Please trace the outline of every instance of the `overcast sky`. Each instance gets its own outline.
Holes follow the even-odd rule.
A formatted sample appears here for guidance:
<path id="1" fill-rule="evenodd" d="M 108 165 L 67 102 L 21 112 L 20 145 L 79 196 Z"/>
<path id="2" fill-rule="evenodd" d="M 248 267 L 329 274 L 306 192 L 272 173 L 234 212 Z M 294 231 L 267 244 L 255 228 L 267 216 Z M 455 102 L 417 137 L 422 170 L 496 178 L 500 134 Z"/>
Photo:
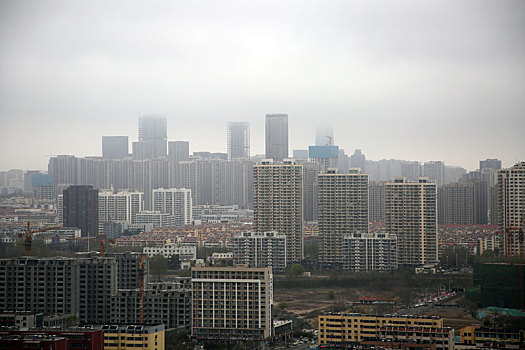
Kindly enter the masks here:
<path id="1" fill-rule="evenodd" d="M 0 168 L 47 169 L 49 154 L 101 155 L 101 135 L 130 135 L 130 142 L 137 139 L 138 116 L 142 114 L 162 114 L 168 118 L 168 136 L 170 140 L 190 140 L 190 150 L 226 152 L 226 122 L 248 120 L 251 124 L 252 155 L 264 153 L 264 114 L 286 112 L 289 116 L 290 153 L 314 144 L 316 125 L 333 124 L 336 144 L 351 154 L 355 148 L 361 148 L 368 159 L 390 158 L 425 161 L 440 160 L 474 170 L 482 158 L 500 158 L 505 167 L 525 158 L 525 1 L 391 1 L 305 1 L 129 1 L 48 1 L 2 0 L 0 6 Z"/>

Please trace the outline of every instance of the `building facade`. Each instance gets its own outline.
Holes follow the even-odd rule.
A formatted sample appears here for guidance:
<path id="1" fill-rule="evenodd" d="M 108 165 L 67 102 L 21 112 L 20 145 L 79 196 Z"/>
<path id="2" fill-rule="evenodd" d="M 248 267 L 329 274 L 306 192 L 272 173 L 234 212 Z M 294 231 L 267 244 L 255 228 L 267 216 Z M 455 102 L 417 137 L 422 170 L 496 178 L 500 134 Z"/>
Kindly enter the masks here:
<path id="1" fill-rule="evenodd" d="M 286 245 L 287 263 L 301 261 L 303 256 L 303 168 L 292 160 L 288 160 L 281 163 L 274 163 L 270 160 L 266 160 L 259 164 L 253 166 L 254 183 L 254 212 L 253 231 L 260 232 L 276 231 L 286 235 Z"/>
<path id="2" fill-rule="evenodd" d="M 256 341 L 261 341 L 272 336 L 273 279 L 271 268 L 225 267 L 194 267 L 192 271 L 192 319 L 191 336 L 198 339 L 212 339 L 233 340 L 252 339 Z"/>
<path id="3" fill-rule="evenodd" d="M 237 159 L 245 159 L 250 157 L 250 124 L 246 122 L 228 122 L 227 127 L 227 138 L 228 160 Z"/>
<path id="4" fill-rule="evenodd" d="M 190 225 L 192 221 L 192 194 L 190 189 L 182 188 L 173 188 L 167 189 L 161 188 L 153 190 L 153 210 L 172 215 L 174 218 L 174 224 L 177 226 Z"/>
<path id="5" fill-rule="evenodd" d="M 80 228 L 83 236 L 98 234 L 98 190 L 93 188 L 93 186 L 69 186 L 63 193 L 63 205 L 62 209 L 63 219 L 63 225 L 66 227 L 75 227 Z"/>
<path id="6" fill-rule="evenodd" d="M 386 233 L 376 233 L 372 234 L 360 233 L 354 233 L 345 235 L 342 242 L 342 259 L 343 269 L 359 272 L 378 271 L 390 271 L 397 270 L 398 266 L 397 241 L 397 236 Z"/>
<path id="7" fill-rule="evenodd" d="M 523 230 L 525 227 L 525 162 L 521 162 L 508 169 L 502 169 L 498 171 L 497 183 L 496 187 L 499 219 L 500 226 L 504 233 L 504 243 L 503 243 L 505 255 L 515 257 L 520 255 L 520 250 L 525 253 L 525 247 Z"/>
<path id="8" fill-rule="evenodd" d="M 397 235 L 398 264 L 412 266 L 438 262 L 437 231 L 437 185 L 426 178 L 421 178 L 416 182 L 408 182 L 403 178 L 398 178 L 393 182 L 385 183 L 385 220 L 388 233 Z"/>
<path id="9" fill-rule="evenodd" d="M 128 136 L 102 136 L 102 157 L 106 159 L 123 159 L 129 157 L 129 145 Z"/>
<path id="10" fill-rule="evenodd" d="M 282 161 L 288 157 L 288 114 L 266 114 L 265 133 L 266 158 L 276 161 Z"/>
<path id="11" fill-rule="evenodd" d="M 275 231 L 261 233 L 253 232 L 243 232 L 233 237 L 232 240 L 234 263 L 239 264 L 243 264 L 252 267 L 271 267 L 275 270 L 283 271 L 286 267 L 286 236 Z"/>
<path id="12" fill-rule="evenodd" d="M 352 169 L 352 173 L 338 173 L 337 169 L 328 169 L 326 172 L 318 176 L 318 212 L 319 234 L 319 261 L 322 263 L 332 263 L 343 264 L 343 241 L 344 235 L 357 232 L 368 233 L 368 175 L 363 173 L 358 169 Z"/>

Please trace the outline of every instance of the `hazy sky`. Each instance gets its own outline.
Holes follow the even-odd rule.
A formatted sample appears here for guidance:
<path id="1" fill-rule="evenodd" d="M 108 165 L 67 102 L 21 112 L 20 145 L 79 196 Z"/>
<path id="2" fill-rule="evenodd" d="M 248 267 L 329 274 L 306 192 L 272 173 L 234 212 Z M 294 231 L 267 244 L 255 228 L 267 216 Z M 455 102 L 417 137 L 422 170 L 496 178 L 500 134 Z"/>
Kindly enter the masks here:
<path id="1" fill-rule="evenodd" d="M 480 159 L 500 157 L 505 167 L 525 158 L 525 1 L 391 1 L 306 1 L 175 1 L 49 1 L 1 0 L 0 8 L 0 168 L 47 169 L 48 157 L 56 154 L 101 155 L 101 135 L 129 135 L 132 142 L 137 139 L 138 115 L 143 114 L 162 114 L 168 118 L 169 140 L 190 140 L 190 151 L 226 151 L 226 121 L 251 121 L 251 154 L 264 153 L 264 114 L 269 113 L 289 114 L 290 151 L 315 144 L 315 127 L 321 123 L 334 125 L 335 144 L 352 154 L 354 148 L 362 148 L 368 159 L 442 160 L 449 164 L 475 169 Z"/>

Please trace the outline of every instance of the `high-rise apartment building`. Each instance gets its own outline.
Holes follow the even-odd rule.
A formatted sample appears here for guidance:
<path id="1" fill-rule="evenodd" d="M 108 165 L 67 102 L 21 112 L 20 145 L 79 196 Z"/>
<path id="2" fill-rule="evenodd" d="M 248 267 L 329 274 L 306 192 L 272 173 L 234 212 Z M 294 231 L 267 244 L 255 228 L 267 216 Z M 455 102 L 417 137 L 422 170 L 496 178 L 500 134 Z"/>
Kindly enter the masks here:
<path id="1" fill-rule="evenodd" d="M 251 267 L 271 267 L 275 270 L 284 271 L 286 267 L 286 235 L 273 231 L 271 232 L 258 233 L 256 232 L 244 232 L 234 236 L 232 239 L 234 263 L 247 265 Z"/>
<path id="2" fill-rule="evenodd" d="M 63 191 L 63 204 L 62 208 L 63 218 L 63 225 L 66 227 L 75 227 L 80 228 L 83 236 L 91 235 L 92 236 L 98 234 L 98 190 L 93 188 L 93 186 L 71 186 Z"/>
<path id="3" fill-rule="evenodd" d="M 131 224 L 135 222 L 136 215 L 140 212 L 144 210 L 143 201 L 143 193 L 139 192 L 123 192 L 115 193 L 108 191 L 100 191 L 98 195 L 98 207 L 99 229 L 103 228 L 104 223 L 115 221 L 126 222 Z"/>
<path id="4" fill-rule="evenodd" d="M 288 114 L 266 114 L 265 135 L 266 158 L 276 161 L 282 161 L 288 157 Z"/>
<path id="5" fill-rule="evenodd" d="M 304 172 L 303 191 L 303 206 L 304 220 L 307 222 L 313 221 L 317 221 L 318 217 L 318 176 L 321 171 L 321 166 L 319 163 L 309 162 L 302 163 Z"/>
<path id="6" fill-rule="evenodd" d="M 353 168 L 358 168 L 362 170 L 364 173 L 366 166 L 366 158 L 361 149 L 356 149 L 353 154 L 350 158 L 350 167 Z"/>
<path id="7" fill-rule="evenodd" d="M 168 153 L 169 159 L 177 162 L 190 160 L 189 159 L 189 141 L 169 141 L 168 144 Z"/>
<path id="8" fill-rule="evenodd" d="M 445 182 L 445 164 L 441 161 L 431 161 L 423 163 L 423 176 L 427 177 L 432 180 L 436 182 L 437 186 L 442 186 Z"/>
<path id="9" fill-rule="evenodd" d="M 495 159 L 488 159 L 484 160 L 480 160 L 479 165 L 480 171 L 482 171 L 485 169 L 487 169 L 498 170 L 502 168 L 502 165 L 501 160 Z"/>
<path id="10" fill-rule="evenodd" d="M 447 184 L 438 188 L 438 224 L 443 225 L 471 225 L 475 224 L 475 189 L 472 183 L 464 183 L 462 184 L 454 183 L 452 184 Z"/>
<path id="11" fill-rule="evenodd" d="M 385 183 L 385 220 L 388 233 L 396 235 L 398 242 L 398 261 L 400 265 L 407 265 L 411 266 L 438 262 L 437 235 L 437 186 L 427 178 L 421 178 L 416 182 L 407 182 L 405 178 L 396 178 L 394 182 Z"/>
<path id="12" fill-rule="evenodd" d="M 227 138 L 228 156 L 228 160 L 237 159 L 245 159 L 250 157 L 250 124 L 246 122 L 229 122 L 227 125 Z"/>
<path id="13" fill-rule="evenodd" d="M 102 136 L 102 157 L 106 159 L 123 159 L 129 157 L 129 145 L 128 136 Z"/>
<path id="14" fill-rule="evenodd" d="M 200 339 L 225 339 L 234 340 L 251 339 L 257 342 L 264 340 L 272 336 L 273 277 L 271 268 L 225 267 L 196 267 L 191 270 L 192 278 L 192 319 L 191 336 Z"/>
<path id="15" fill-rule="evenodd" d="M 343 239 L 346 234 L 359 232 L 364 233 L 368 233 L 368 175 L 363 173 L 358 169 L 351 169 L 352 173 L 338 173 L 337 169 L 328 169 L 326 173 L 318 175 L 318 212 L 319 234 L 319 261 L 322 263 L 332 263 L 343 264 Z"/>
<path id="16" fill-rule="evenodd" d="M 386 233 L 376 233 L 372 234 L 360 233 L 352 233 L 344 236 L 342 245 L 343 269 L 359 272 L 378 271 L 392 271 L 398 269 L 397 240 L 397 236 Z"/>
<path id="17" fill-rule="evenodd" d="M 173 188 L 167 189 L 161 188 L 153 190 L 153 209 L 162 213 L 166 213 L 172 215 L 174 218 L 174 224 L 177 226 L 190 225 L 192 221 L 192 203 L 191 190 L 184 188 L 176 189 L 178 188 Z"/>
<path id="18" fill-rule="evenodd" d="M 301 261 L 303 257 L 303 168 L 290 159 L 280 163 L 275 163 L 271 160 L 266 160 L 259 164 L 253 166 L 254 183 L 254 222 L 254 232 L 261 232 L 276 231 L 286 235 L 286 243 L 287 263 Z"/>
<path id="19" fill-rule="evenodd" d="M 507 256 L 519 256 L 520 250 L 525 252 L 525 244 L 523 234 L 525 227 L 525 162 L 520 162 L 507 169 L 502 169 L 498 171 L 498 180 L 496 185 L 499 220 L 500 226 L 504 233 L 504 251 Z"/>
<path id="20" fill-rule="evenodd" d="M 384 214 L 385 196 L 385 182 L 369 182 L 369 222 L 384 222 L 385 218 Z"/>

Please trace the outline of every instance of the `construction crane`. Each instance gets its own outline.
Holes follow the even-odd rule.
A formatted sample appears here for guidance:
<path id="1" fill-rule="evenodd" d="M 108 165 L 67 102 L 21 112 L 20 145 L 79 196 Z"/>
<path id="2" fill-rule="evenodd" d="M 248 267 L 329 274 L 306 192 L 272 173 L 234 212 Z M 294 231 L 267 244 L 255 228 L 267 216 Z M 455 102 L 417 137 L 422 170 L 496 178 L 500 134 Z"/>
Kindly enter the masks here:
<path id="1" fill-rule="evenodd" d="M 25 255 L 27 256 L 31 256 L 32 242 L 32 235 L 36 233 L 44 232 L 48 231 L 62 228 L 62 226 L 49 227 L 47 228 L 35 230 L 30 230 L 30 223 L 28 220 L 27 225 L 27 230 L 25 234 L 19 234 L 19 238 L 25 235 L 24 245 L 25 249 Z"/>
<path id="2" fill-rule="evenodd" d="M 99 255 L 100 257 L 104 257 L 105 247 L 105 243 L 103 242 L 108 242 L 112 244 L 114 244 L 117 242 L 113 239 L 104 239 L 103 236 L 103 232 L 100 232 L 99 238 L 95 237 L 65 237 L 62 239 L 71 240 L 87 240 L 85 241 L 98 240 L 99 242 Z"/>
<path id="3" fill-rule="evenodd" d="M 326 137 L 328 138 L 328 142 L 327 146 L 332 146 L 332 141 L 333 143 L 332 139 L 333 141 L 333 136 L 327 135 Z"/>
<path id="4" fill-rule="evenodd" d="M 139 304 L 139 324 L 144 324 L 144 282 L 145 268 L 144 268 L 146 256 L 142 253 L 138 264 L 139 266 L 139 295 L 140 299 Z"/>

